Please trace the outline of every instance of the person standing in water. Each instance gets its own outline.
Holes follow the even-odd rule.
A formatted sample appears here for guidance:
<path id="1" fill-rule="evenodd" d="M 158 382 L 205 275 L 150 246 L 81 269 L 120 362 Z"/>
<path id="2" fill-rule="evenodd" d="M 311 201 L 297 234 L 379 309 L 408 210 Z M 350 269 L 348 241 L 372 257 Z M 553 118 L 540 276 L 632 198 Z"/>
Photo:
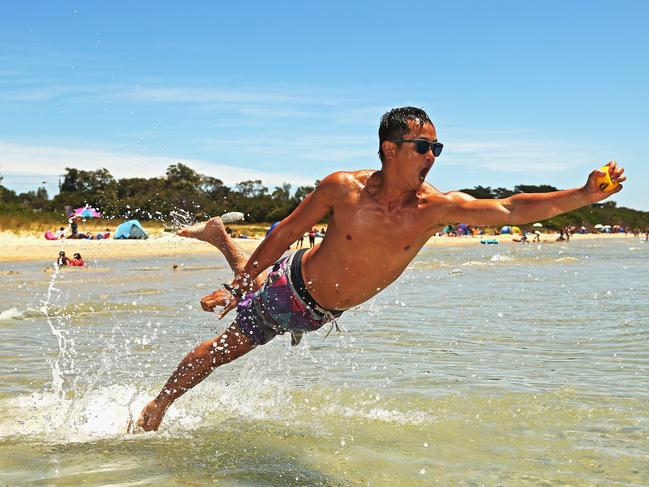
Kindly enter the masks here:
<path id="1" fill-rule="evenodd" d="M 504 199 L 480 200 L 458 191 L 442 192 L 424 181 L 443 147 L 437 136 L 436 128 L 423 110 L 411 107 L 392 109 L 382 117 L 379 129 L 379 154 L 382 169 L 332 173 L 323 179 L 317 187 L 259 246 L 249 258 L 222 232 L 214 233 L 219 221 L 215 220 L 179 231 L 180 235 L 209 241 L 222 250 L 235 273 L 234 281 L 200 299 L 203 310 L 211 312 L 221 305 L 220 319 L 236 307 L 237 314 L 232 324 L 221 334 L 200 344 L 185 356 L 157 396 L 145 405 L 133 429 L 157 430 L 168 408 L 174 401 L 203 380 L 218 367 L 228 363 L 279 335 L 290 332 L 293 344 L 298 344 L 304 331 L 313 331 L 336 319 L 346 310 L 367 301 L 398 278 L 428 239 L 444 224 L 451 222 L 475 225 L 505 225 L 529 223 L 545 219 L 604 199 L 621 190 L 621 185 L 608 194 L 600 190 L 595 179 L 606 174 L 600 170 L 592 170 L 584 187 L 541 194 L 520 193 Z M 282 259 L 282 254 L 302 234 L 321 221 L 328 216 L 328 230 L 323 240 L 312 248 L 300 250 Z M 610 161 L 609 172 L 614 183 L 624 182 L 623 169 Z M 272 266 L 267 275 L 263 272 Z"/>

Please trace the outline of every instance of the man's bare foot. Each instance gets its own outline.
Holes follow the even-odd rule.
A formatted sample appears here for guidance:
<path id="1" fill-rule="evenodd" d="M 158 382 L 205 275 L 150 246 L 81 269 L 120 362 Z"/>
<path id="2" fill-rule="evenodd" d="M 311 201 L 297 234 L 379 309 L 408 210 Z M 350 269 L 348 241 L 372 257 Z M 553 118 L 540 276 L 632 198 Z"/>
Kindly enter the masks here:
<path id="1" fill-rule="evenodd" d="M 205 222 L 197 223 L 191 226 L 183 228 L 177 231 L 177 235 L 188 238 L 193 238 L 210 243 L 217 246 L 224 241 L 228 237 L 223 223 L 220 217 L 215 217 Z"/>
<path id="2" fill-rule="evenodd" d="M 129 433 L 135 433 L 145 431 L 157 431 L 166 411 L 167 408 L 162 406 L 154 399 L 145 405 L 137 421 L 134 424 L 131 420 L 126 428 Z"/>

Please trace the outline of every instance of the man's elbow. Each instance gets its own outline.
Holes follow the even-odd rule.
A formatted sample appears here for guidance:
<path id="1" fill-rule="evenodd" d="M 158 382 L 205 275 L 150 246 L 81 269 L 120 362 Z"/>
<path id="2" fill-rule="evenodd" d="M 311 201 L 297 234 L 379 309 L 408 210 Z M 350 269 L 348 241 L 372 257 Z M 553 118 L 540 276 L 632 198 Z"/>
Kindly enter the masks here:
<path id="1" fill-rule="evenodd" d="M 280 242 L 286 242 L 291 243 L 297 239 L 302 232 L 299 232 L 293 228 L 289 225 L 287 225 L 282 222 L 277 226 L 273 230 L 269 236 L 269 237 L 273 236 L 277 240 Z"/>

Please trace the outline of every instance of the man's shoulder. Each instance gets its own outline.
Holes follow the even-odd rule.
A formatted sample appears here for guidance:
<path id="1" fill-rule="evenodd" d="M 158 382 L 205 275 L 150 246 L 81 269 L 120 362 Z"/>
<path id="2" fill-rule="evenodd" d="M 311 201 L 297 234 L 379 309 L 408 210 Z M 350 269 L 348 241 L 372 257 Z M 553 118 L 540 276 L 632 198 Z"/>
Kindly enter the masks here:
<path id="1" fill-rule="evenodd" d="M 344 184 L 357 181 L 363 182 L 367 181 L 372 174 L 376 172 L 376 170 L 370 169 L 362 169 L 364 170 L 348 171 L 338 171 L 330 174 L 323 179 L 322 182 L 329 181 L 335 183 Z"/>
<path id="2" fill-rule="evenodd" d="M 371 176 L 377 170 L 363 169 L 365 170 L 349 171 L 340 171 L 332 173 L 322 179 L 318 187 L 322 189 L 327 189 L 335 191 L 342 191 L 346 192 L 360 190 L 364 187 Z"/>

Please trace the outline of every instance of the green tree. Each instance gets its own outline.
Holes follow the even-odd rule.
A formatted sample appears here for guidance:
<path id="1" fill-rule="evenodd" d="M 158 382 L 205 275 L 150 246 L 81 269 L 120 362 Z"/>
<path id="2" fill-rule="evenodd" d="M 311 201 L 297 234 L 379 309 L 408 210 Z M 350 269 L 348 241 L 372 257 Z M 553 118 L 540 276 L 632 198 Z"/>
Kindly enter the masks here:
<path id="1" fill-rule="evenodd" d="M 483 187 L 479 185 L 471 189 L 461 189 L 460 191 L 468 194 L 478 199 L 493 199 L 495 196 L 490 187 Z"/>
<path id="2" fill-rule="evenodd" d="M 293 197 L 298 203 L 300 202 L 307 196 L 315 190 L 315 186 L 302 186 L 298 187 Z"/>
<path id="3" fill-rule="evenodd" d="M 257 198 L 268 194 L 268 188 L 263 185 L 261 180 L 245 180 L 247 181 L 242 181 L 236 184 L 235 189 L 240 195 L 246 198 Z"/>
<path id="4" fill-rule="evenodd" d="M 502 199 L 507 198 L 516 194 L 516 192 L 506 188 L 502 187 L 498 188 L 495 188 L 493 191 L 494 197 L 498 199 Z"/>
<path id="5" fill-rule="evenodd" d="M 191 188 L 197 190 L 200 186 L 202 178 L 200 174 L 182 163 L 180 163 L 169 166 L 166 171 L 167 183 L 170 187 L 179 188 Z"/>
<path id="6" fill-rule="evenodd" d="M 95 193 L 106 189 L 115 184 L 115 180 L 108 170 L 104 168 L 93 171 L 88 171 L 71 168 L 66 168 L 66 173 L 61 188 L 61 192 Z"/>
<path id="7" fill-rule="evenodd" d="M 514 186 L 514 193 L 543 193 L 557 191 L 559 190 L 555 187 L 550 185 L 521 185 L 523 184 Z"/>
<path id="8" fill-rule="evenodd" d="M 271 196 L 274 200 L 287 201 L 290 199 L 291 188 L 291 184 L 287 183 L 282 183 L 282 186 L 276 187 Z"/>

